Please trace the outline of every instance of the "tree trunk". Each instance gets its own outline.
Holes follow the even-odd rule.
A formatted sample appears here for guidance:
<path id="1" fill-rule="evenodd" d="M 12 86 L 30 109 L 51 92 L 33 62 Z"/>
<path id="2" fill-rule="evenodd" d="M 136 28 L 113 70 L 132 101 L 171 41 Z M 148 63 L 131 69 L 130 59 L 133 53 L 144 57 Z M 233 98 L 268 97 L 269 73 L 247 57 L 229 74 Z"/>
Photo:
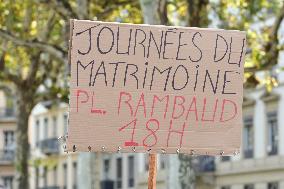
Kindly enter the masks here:
<path id="1" fill-rule="evenodd" d="M 188 12 L 188 25 L 191 27 L 207 27 L 209 23 L 208 14 L 207 8 L 209 4 L 209 0 L 187 0 Z"/>
<path id="2" fill-rule="evenodd" d="M 29 189 L 28 167 L 29 153 L 28 129 L 28 124 L 29 116 L 31 112 L 33 105 L 33 95 L 28 95 L 30 94 L 27 90 L 18 90 L 17 93 L 17 123 L 16 138 L 17 144 L 16 149 L 17 147 L 16 154 L 16 166 L 18 174 L 18 188 L 21 189 Z"/>
<path id="3" fill-rule="evenodd" d="M 169 21 L 168 19 L 167 4 L 168 6 L 167 0 L 140 0 L 140 4 L 143 14 L 144 22 L 145 24 L 160 25 L 168 25 Z"/>

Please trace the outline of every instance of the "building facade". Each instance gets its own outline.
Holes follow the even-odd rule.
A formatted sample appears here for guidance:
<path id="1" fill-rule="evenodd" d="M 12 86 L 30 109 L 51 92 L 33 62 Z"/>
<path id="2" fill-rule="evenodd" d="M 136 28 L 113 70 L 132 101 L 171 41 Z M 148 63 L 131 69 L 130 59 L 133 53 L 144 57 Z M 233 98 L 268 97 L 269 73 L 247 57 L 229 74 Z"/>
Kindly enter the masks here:
<path id="1" fill-rule="evenodd" d="M 242 146 L 239 155 L 228 157 L 216 157 L 213 168 L 210 161 L 207 165 L 206 161 L 211 159 L 205 157 L 198 161 L 197 166 L 195 185 L 197 189 L 284 189 L 284 72 L 277 74 L 279 85 L 268 93 L 265 87 L 254 88 L 246 91 L 244 96 L 243 111 Z M 67 131 L 67 115 L 68 105 L 60 103 L 55 106 L 50 103 L 41 103 L 34 108 L 30 121 L 30 140 L 32 157 L 31 160 L 31 189 L 62 189 L 82 189 L 85 188 L 77 184 L 78 180 L 84 170 L 79 168 L 81 164 L 87 164 L 83 161 L 78 161 L 78 153 L 71 153 L 67 154 L 63 152 L 62 145 L 58 144 L 58 137 L 64 135 Z M 138 189 L 147 188 L 148 174 L 148 154 L 137 153 L 133 154 L 112 154 L 102 153 L 95 155 L 97 162 L 91 177 L 98 177 L 100 181 L 94 181 L 100 184 L 102 189 Z M 160 154 L 158 157 L 157 189 L 182 189 L 181 184 L 182 171 L 180 168 L 180 161 L 178 155 L 164 155 Z M 185 182 L 190 182 L 190 170 L 185 176 Z M 284 61 L 284 53 L 281 53 L 280 59 Z M 12 173 L 8 173 L 5 178 L 11 178 Z M 278 66 L 284 66 L 281 60 Z M 0 142 L 0 147 L 4 145 Z"/>
<path id="2" fill-rule="evenodd" d="M 101 164 L 100 169 L 102 174 L 100 174 L 101 184 L 101 188 L 118 189 L 127 189 L 136 188 L 138 189 L 147 188 L 148 174 L 148 154 L 143 154 L 141 153 L 137 154 L 133 154 L 115 154 L 114 155 L 108 154 L 101 154 Z M 158 155 L 157 169 L 159 173 L 157 177 L 157 189 L 163 189 L 167 188 L 168 182 L 167 176 L 169 164 L 168 166 L 167 155 Z"/>
<path id="3" fill-rule="evenodd" d="M 272 92 L 268 93 L 265 89 L 254 90 L 248 92 L 244 100 L 243 115 L 244 120 L 243 129 L 243 143 L 240 155 L 231 158 L 227 157 L 219 158 L 216 162 L 216 185 L 218 189 L 280 189 L 284 188 L 284 113 L 284 85 L 280 84 L 277 88 L 274 88 Z"/>
<path id="4" fill-rule="evenodd" d="M 60 144 L 58 138 L 66 134 L 67 130 L 68 115 L 67 117 L 68 108 L 68 104 L 60 103 L 55 105 L 50 102 L 45 102 L 37 105 L 32 112 L 29 125 L 29 137 L 31 149 L 30 172 L 30 183 L 31 189 L 80 189 L 83 187 L 77 186 L 78 178 L 81 174 L 79 171 L 86 171 L 84 170 L 78 170 L 79 163 L 87 164 L 84 161 L 78 162 L 79 153 L 68 153 L 64 152 L 63 147 L 64 144 Z M 98 161 L 93 171 L 98 171 L 99 182 L 98 180 L 100 188 L 117 189 L 147 188 L 148 170 L 148 154 L 138 153 L 140 154 L 106 154 L 102 153 L 95 155 Z M 157 189 L 166 189 L 169 184 L 168 174 L 169 162 L 167 155 L 158 155 L 158 168 L 159 174 L 157 180 Z M 95 173 L 92 173 L 91 177 L 95 177 Z"/>
<path id="5" fill-rule="evenodd" d="M 195 182 L 198 189 L 283 189 L 284 187 L 284 117 L 282 116 L 284 111 L 284 85 L 280 85 L 268 93 L 264 88 L 247 91 L 244 99 L 243 108 L 243 138 L 242 147 L 239 155 L 228 157 L 220 157 L 216 158 L 214 167 L 205 168 L 200 169 L 209 158 L 202 158 L 197 165 L 196 178 Z M 83 188 L 77 185 L 77 180 L 81 170 L 78 170 L 78 164 L 87 162 L 78 162 L 78 153 L 71 153 L 67 154 L 63 152 L 62 145 L 58 144 L 57 138 L 67 132 L 67 111 L 68 105 L 64 104 L 53 106 L 48 103 L 44 103 L 37 106 L 32 113 L 30 125 L 30 138 L 32 157 L 32 161 L 34 165 L 31 169 L 31 186 L 35 189 L 58 189 L 64 188 L 68 189 Z M 133 154 L 124 154 L 119 153 L 115 154 L 102 153 L 95 155 L 98 161 L 94 169 L 98 172 L 99 183 L 102 189 L 138 189 L 147 188 L 148 174 L 148 154 L 137 153 Z M 159 154 L 158 162 L 157 188 L 160 189 L 182 188 L 180 184 L 180 163 L 178 155 L 167 155 Z M 96 173 L 91 174 L 94 178 Z M 187 175 L 189 180 L 190 175 Z"/>
<path id="6" fill-rule="evenodd" d="M 218 189 L 284 189 L 284 71 L 276 72 L 284 67 L 284 52 L 280 52 L 278 64 L 274 69 L 275 73 L 274 75 L 277 79 L 279 84 L 269 92 L 264 87 L 248 90 L 245 95 L 243 106 L 243 139 L 241 151 L 239 155 L 230 158 L 226 157 L 216 159 L 215 186 Z M 284 26 L 282 26 L 282 31 L 284 31 Z"/>
<path id="7" fill-rule="evenodd" d="M 65 135 L 67 133 L 68 115 L 68 105 L 64 103 L 44 102 L 37 105 L 33 110 L 30 118 L 29 135 L 31 148 L 30 169 L 30 189 L 77 189 L 77 154 L 71 153 L 68 154 L 64 152 L 63 145 L 59 143 L 58 137 Z"/>
<path id="8" fill-rule="evenodd" d="M 195 181 L 197 189 L 280 189 L 284 188 L 284 110 L 284 85 L 281 84 L 268 93 L 264 88 L 255 89 L 246 92 L 243 105 L 243 136 L 242 147 L 239 155 L 228 157 L 215 157 L 215 166 L 199 170 L 201 165 L 209 158 L 203 158 L 199 164 L 195 173 L 197 177 Z M 67 128 L 67 104 L 62 104 L 54 106 L 47 103 L 38 105 L 34 110 L 31 117 L 30 128 L 30 139 L 33 165 L 32 169 L 31 184 L 34 189 L 58 189 L 64 188 L 68 189 L 83 188 L 76 184 L 81 170 L 77 170 L 78 164 L 87 162 L 78 162 L 78 153 L 71 153 L 67 154 L 63 152 L 62 145 L 58 144 L 57 138 L 65 133 Z M 121 153 L 113 154 L 102 153 L 95 155 L 99 163 L 96 164 L 95 171 L 99 171 L 99 183 L 102 189 L 138 189 L 147 188 L 148 172 L 148 154 L 137 153 L 133 154 L 125 154 Z M 178 155 L 167 155 L 159 154 L 158 162 L 157 188 L 160 189 L 182 188 L 180 184 L 180 163 Z"/>
<path id="9" fill-rule="evenodd" d="M 16 129 L 16 119 L 14 106 L 14 102 L 12 97 L 3 91 L 0 91 L 0 186 L 2 185 L 3 186 L 7 189 L 14 189 L 16 184 L 15 173 L 16 175 L 14 162 L 15 158 L 15 153 L 16 143 L 15 139 L 16 137 L 15 133 Z"/>

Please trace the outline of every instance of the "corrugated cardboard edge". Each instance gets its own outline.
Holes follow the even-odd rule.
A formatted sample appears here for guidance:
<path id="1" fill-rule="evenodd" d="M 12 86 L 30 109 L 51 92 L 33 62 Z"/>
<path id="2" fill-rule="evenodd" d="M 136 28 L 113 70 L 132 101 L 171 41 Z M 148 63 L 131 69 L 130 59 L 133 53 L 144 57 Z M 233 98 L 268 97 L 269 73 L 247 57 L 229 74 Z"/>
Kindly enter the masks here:
<path id="1" fill-rule="evenodd" d="M 72 39 L 74 27 L 74 19 L 70 19 L 69 21 L 70 23 L 70 27 L 69 31 L 70 29 L 69 36 L 69 43 L 68 58 L 68 63 L 70 67 L 71 63 L 71 57 L 72 43 Z"/>
<path id="2" fill-rule="evenodd" d="M 78 21 L 89 22 L 93 22 L 105 24 L 116 25 L 130 26 L 153 27 L 164 28 L 164 27 L 172 29 L 180 29 L 199 30 L 221 32 L 226 31 L 232 33 L 243 35 L 247 36 L 245 31 L 235 30 L 228 30 L 217 28 L 201 28 L 195 27 L 173 26 L 158 25 L 140 24 L 125 23 L 113 22 L 108 22 L 98 21 L 84 20 L 70 19 L 70 33 L 69 40 L 68 63 L 71 68 L 71 58 L 73 33 L 74 27 L 74 22 Z M 236 155 L 240 153 L 240 149 L 242 144 L 239 144 L 241 145 L 235 148 L 231 148 L 224 151 L 222 149 L 206 148 L 195 148 L 189 149 L 177 148 L 171 149 L 166 153 L 170 154 L 174 154 L 179 153 L 190 155 L 201 155 L 222 156 L 226 155 L 229 156 Z M 67 133 L 66 142 L 66 151 L 69 152 L 75 152 L 80 145 L 73 145 L 69 143 L 68 139 L 68 135 Z M 106 151 L 102 149 L 99 147 L 96 148 L 92 147 L 92 150 L 86 149 L 82 151 L 86 152 L 90 151 L 95 152 L 100 152 L 98 151 L 109 153 L 115 153 L 115 150 L 111 151 Z M 121 153 L 133 153 L 132 147 L 130 148 L 124 148 L 116 152 Z M 156 148 L 158 149 L 152 149 L 151 153 L 163 153 L 163 150 Z M 137 149 L 136 152 L 139 153 L 146 153 L 148 152 L 144 149 Z M 70 110 L 70 98 L 69 100 L 69 108 Z M 176 149 L 178 149 L 178 153 L 177 151 Z"/>
<path id="3" fill-rule="evenodd" d="M 220 32 L 227 31 L 225 32 L 235 33 L 243 35 L 246 35 L 246 31 L 240 30 L 225 29 L 219 28 L 198 27 L 180 26 L 161 25 L 143 24 L 128 23 L 114 22 L 105 21 L 95 20 L 84 20 L 72 19 L 75 23 L 75 21 L 96 23 L 105 24 L 115 25 L 126 26 L 135 26 L 146 27 L 163 28 L 174 29 L 191 30 L 195 31 L 196 30 L 201 31 L 199 30 L 206 31 Z"/>
<path id="4" fill-rule="evenodd" d="M 71 72 L 71 59 L 72 43 L 73 36 L 74 24 L 74 19 L 70 19 L 69 21 L 70 25 L 69 30 L 69 40 L 68 49 L 69 47 L 68 52 L 68 65 L 70 69 L 70 74 Z M 70 103 L 71 99 L 70 98 L 70 94 L 69 97 L 69 102 L 68 113 L 67 111 L 68 115 L 67 128 L 67 133 L 65 133 L 66 143 L 64 149 L 64 150 L 68 152 L 68 139 L 69 123 L 70 107 Z"/>

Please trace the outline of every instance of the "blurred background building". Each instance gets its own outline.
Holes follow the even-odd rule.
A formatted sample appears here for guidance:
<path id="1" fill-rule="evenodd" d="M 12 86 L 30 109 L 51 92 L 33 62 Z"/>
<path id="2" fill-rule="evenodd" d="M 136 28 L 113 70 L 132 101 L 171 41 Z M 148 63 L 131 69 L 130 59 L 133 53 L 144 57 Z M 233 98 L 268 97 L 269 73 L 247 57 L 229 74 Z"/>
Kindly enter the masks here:
<path id="1" fill-rule="evenodd" d="M 63 148 L 64 144 L 59 144 L 58 137 L 66 135 L 68 123 L 68 104 L 55 100 L 65 95 L 68 68 L 67 62 L 69 28 L 68 19 L 72 18 L 110 21 L 203 27 L 218 27 L 226 29 L 238 29 L 247 31 L 248 52 L 245 67 L 245 88 L 243 108 L 243 142 L 240 154 L 230 157 L 192 157 L 177 155 L 158 155 L 157 189 L 192 189 L 185 183 L 194 183 L 196 189 L 284 189 L 284 55 L 283 51 L 284 33 L 283 19 L 284 15 L 284 5 L 283 0 L 258 0 L 254 1 L 242 0 L 227 1 L 219 0 L 154 0 L 126 1 L 122 0 L 108 1 L 90 1 L 86 0 L 68 1 L 53 0 L 49 1 L 16 0 L 8 1 L 0 2 L 0 109 L 0 189 L 14 189 L 18 188 L 19 171 L 22 164 L 16 161 L 16 138 L 23 136 L 16 132 L 20 114 L 19 110 L 25 103 L 31 105 L 32 111 L 29 115 L 28 134 L 30 147 L 28 160 L 29 174 L 23 176 L 29 179 L 31 189 L 86 189 L 82 183 L 91 180 L 92 189 L 138 189 L 147 188 L 148 170 L 148 154 L 92 154 L 90 162 L 80 160 L 82 154 L 76 153 L 64 153 Z M 51 91 L 52 101 L 41 100 L 33 101 L 38 96 L 45 96 L 45 91 Z M 1 89 L 3 83 L 6 88 L 18 89 L 12 93 L 8 90 Z M 31 96 L 23 103 L 18 99 L 24 96 Z M 279 58 L 276 49 L 280 49 Z"/>
<path id="2" fill-rule="evenodd" d="M 276 87 L 269 93 L 263 87 L 245 92 L 243 107 L 243 115 L 244 119 L 243 130 L 243 145 L 240 154 L 232 157 L 222 157 L 213 159 L 209 157 L 197 157 L 193 160 L 196 177 L 196 188 L 205 189 L 284 189 L 284 118 L 283 114 L 284 110 L 284 86 L 281 82 L 278 87 Z M 78 176 L 78 153 L 72 153 L 67 154 L 63 152 L 63 145 L 59 144 L 58 138 L 66 133 L 68 123 L 68 104 L 57 102 L 46 101 L 38 104 L 31 113 L 29 131 L 31 149 L 30 168 L 31 172 L 30 179 L 32 189 L 76 189 Z M 99 182 L 102 189 L 128 189 L 135 188 L 140 189 L 147 187 L 148 169 L 148 154 L 99 154 L 99 164 L 96 165 L 99 170 Z M 9 189 L 12 189 L 16 181 L 15 179 L 16 169 L 14 162 L 15 153 L 15 134 L 16 125 L 15 112 L 13 108 L 13 99 L 1 90 L 0 97 L 1 98 L 0 131 L 1 138 L 0 145 L 0 171 L 1 183 Z M 158 156 L 158 170 L 157 189 L 172 188 L 180 188 L 178 181 L 180 175 L 178 155 L 164 155 L 162 154 Z M 279 74 L 278 79 L 283 80 L 283 76 Z"/>
<path id="3" fill-rule="evenodd" d="M 245 92 L 243 107 L 243 116 L 244 120 L 243 129 L 243 145 L 239 155 L 231 157 L 226 156 L 217 158 L 207 157 L 197 157 L 193 160 L 196 177 L 196 188 L 205 189 L 280 189 L 284 188 L 284 127 L 284 119 L 283 115 L 284 109 L 284 85 L 281 83 L 270 92 L 263 87 L 251 90 Z M 34 189 L 56 189 L 58 188 L 75 189 L 77 181 L 77 153 L 67 154 L 63 152 L 62 146 L 58 146 L 58 137 L 66 133 L 67 119 L 67 111 L 68 105 L 63 103 L 58 103 L 55 105 L 50 102 L 45 102 L 37 105 L 33 111 L 31 118 L 30 127 L 32 158 L 34 162 L 38 161 L 38 165 L 33 170 L 31 180 Z M 101 154 L 96 156 L 99 158 L 99 164 L 96 165 L 99 170 L 99 182 L 102 189 L 129 189 L 136 188 L 138 189 L 147 188 L 148 170 L 148 154 Z M 158 157 L 158 170 L 157 189 L 174 188 L 180 188 L 178 181 L 180 175 L 178 155 L 166 155 L 160 154 Z M 282 82 L 283 76 L 278 74 L 278 77 Z"/>
<path id="4" fill-rule="evenodd" d="M 2 91 L 0 91 L 0 185 L 2 184 L 8 188 L 12 188 L 15 182 L 15 174 L 16 172 L 14 162 L 15 158 L 15 154 L 16 140 L 15 142 L 16 134 L 15 132 L 16 128 L 16 120 L 14 106 L 14 102 L 13 98 L 9 95 L 9 93 Z"/>
<path id="5" fill-rule="evenodd" d="M 197 189 L 284 189 L 284 126 L 284 75 L 282 72 L 274 76 L 279 80 L 279 85 L 269 92 L 263 87 L 247 90 L 245 91 L 243 107 L 243 145 L 239 155 L 231 157 L 196 157 L 193 161 L 193 166 L 196 177 L 195 184 Z M 68 117 L 68 104 L 56 101 L 45 101 L 36 105 L 31 114 L 29 124 L 29 138 L 31 147 L 30 152 L 30 181 L 31 189 L 80 189 L 78 186 L 78 154 L 74 153 L 65 154 L 63 150 L 63 145 L 59 144 L 58 138 L 67 133 Z M 102 189 L 138 189 L 147 188 L 148 170 L 148 154 L 100 154 L 96 169 L 99 169 L 99 183 Z M 4 185 L 8 189 L 13 189 L 16 182 L 16 166 L 14 163 L 16 144 L 15 137 L 16 121 L 14 106 L 16 101 L 7 93 L 1 90 L 0 95 L 0 184 Z M 158 167 L 157 188 L 162 189 L 181 188 L 178 181 L 180 176 L 179 163 L 178 155 L 166 155 L 160 154 L 158 157 Z M 281 53 L 279 64 L 283 64 L 282 58 L 284 55 Z"/>
<path id="6" fill-rule="evenodd" d="M 243 136 L 242 147 L 240 155 L 233 157 L 225 157 L 216 159 L 215 183 L 217 188 L 224 189 L 284 189 L 284 113 L 284 76 L 283 72 L 274 75 L 279 80 L 279 85 L 269 92 L 263 87 L 245 91 L 243 106 Z M 284 53 L 280 52 L 279 61 L 277 67 L 282 67 L 284 64 Z"/>
<path id="7" fill-rule="evenodd" d="M 221 157 L 217 158 L 207 157 L 197 157 L 193 160 L 196 177 L 196 188 L 205 189 L 284 189 L 284 118 L 283 114 L 284 110 L 284 86 L 283 84 L 284 78 L 282 73 L 277 75 L 280 85 L 269 92 L 263 87 L 245 91 L 243 107 L 243 116 L 244 120 L 243 129 L 243 145 L 240 154 L 232 157 Z M 78 153 L 73 153 L 66 154 L 63 150 L 63 145 L 59 144 L 58 138 L 67 133 L 68 117 L 68 104 L 50 101 L 45 101 L 35 106 L 30 117 L 29 134 L 31 149 L 30 167 L 31 173 L 30 177 L 31 189 L 77 189 L 78 175 Z M 96 170 L 99 169 L 99 182 L 102 189 L 138 189 L 147 188 L 148 170 L 148 154 L 100 154 Z M 16 121 L 13 98 L 3 91 L 0 91 L 0 139 L 0 173 L 1 183 L 8 189 L 12 189 L 16 181 L 16 167 L 14 163 L 16 142 L 15 137 Z M 160 154 L 158 157 L 158 167 L 157 188 L 160 189 L 180 188 L 178 181 L 180 175 L 178 155 L 166 155 Z"/>
<path id="8" fill-rule="evenodd" d="M 58 138 L 66 133 L 67 133 L 68 115 L 68 105 L 64 103 L 58 102 L 46 101 L 38 104 L 34 109 L 31 115 L 29 131 L 31 149 L 30 184 L 31 189 L 77 189 L 77 154 L 71 153 L 68 154 L 63 152 L 63 145 L 60 144 Z"/>

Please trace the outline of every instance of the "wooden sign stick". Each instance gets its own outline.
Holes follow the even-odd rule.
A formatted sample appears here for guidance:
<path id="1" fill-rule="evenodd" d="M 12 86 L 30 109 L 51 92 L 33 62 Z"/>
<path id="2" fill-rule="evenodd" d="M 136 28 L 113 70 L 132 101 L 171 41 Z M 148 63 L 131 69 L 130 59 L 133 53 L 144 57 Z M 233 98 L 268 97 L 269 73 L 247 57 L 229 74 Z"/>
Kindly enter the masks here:
<path id="1" fill-rule="evenodd" d="M 149 154 L 149 170 L 148 185 L 148 189 L 156 189 L 156 184 L 157 168 L 157 154 Z"/>

